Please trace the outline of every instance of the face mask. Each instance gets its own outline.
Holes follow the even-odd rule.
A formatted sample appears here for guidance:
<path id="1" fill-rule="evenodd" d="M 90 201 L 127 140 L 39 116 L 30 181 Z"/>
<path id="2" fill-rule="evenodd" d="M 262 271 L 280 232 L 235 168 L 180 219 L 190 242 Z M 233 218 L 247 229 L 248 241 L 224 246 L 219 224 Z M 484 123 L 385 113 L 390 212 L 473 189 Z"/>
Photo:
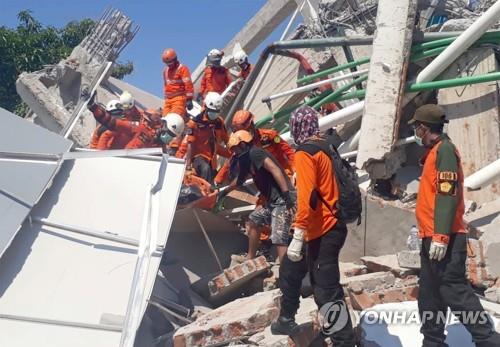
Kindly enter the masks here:
<path id="1" fill-rule="evenodd" d="M 214 120 L 218 118 L 219 112 L 215 111 L 212 111 L 208 110 L 207 113 L 207 115 L 210 120 Z"/>
<path id="2" fill-rule="evenodd" d="M 423 139 L 421 137 L 417 136 L 416 129 L 414 129 L 414 133 L 415 141 L 417 144 L 417 145 L 421 146 L 425 145 L 423 143 Z"/>
<path id="3" fill-rule="evenodd" d="M 174 137 L 165 132 L 160 135 L 160 139 L 162 143 L 167 144 L 171 142 L 174 138 Z"/>

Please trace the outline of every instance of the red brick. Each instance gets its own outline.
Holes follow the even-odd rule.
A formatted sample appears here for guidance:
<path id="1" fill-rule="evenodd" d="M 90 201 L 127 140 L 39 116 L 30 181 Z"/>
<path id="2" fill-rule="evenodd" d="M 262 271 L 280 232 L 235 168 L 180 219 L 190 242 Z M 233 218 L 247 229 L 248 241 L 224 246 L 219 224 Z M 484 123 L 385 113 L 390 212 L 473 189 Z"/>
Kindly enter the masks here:
<path id="1" fill-rule="evenodd" d="M 364 291 L 360 293 L 356 294 L 356 293 L 350 291 L 349 294 L 350 301 L 352 305 L 352 307 L 356 310 L 363 310 L 371 307 L 375 305 L 376 304 L 374 300 L 365 292 Z"/>

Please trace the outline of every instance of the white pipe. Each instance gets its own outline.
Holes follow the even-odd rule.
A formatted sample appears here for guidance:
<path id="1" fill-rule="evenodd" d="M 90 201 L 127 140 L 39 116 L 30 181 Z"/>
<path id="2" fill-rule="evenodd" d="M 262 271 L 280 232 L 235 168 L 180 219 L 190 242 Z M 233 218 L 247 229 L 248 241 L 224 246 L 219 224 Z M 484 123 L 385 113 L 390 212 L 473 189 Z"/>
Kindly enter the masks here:
<path id="1" fill-rule="evenodd" d="M 358 148 L 361 132 L 361 130 L 358 130 L 356 134 L 352 137 L 348 146 L 349 149 L 351 150 L 355 150 Z"/>
<path id="2" fill-rule="evenodd" d="M 327 84 L 359 76 L 368 72 L 368 68 L 351 73 L 340 76 L 338 76 L 328 79 L 310 84 L 293 89 L 272 95 L 262 99 L 262 102 L 266 102 L 290 95 L 299 94 L 297 93 L 309 91 L 314 89 L 325 84 Z"/>
<path id="3" fill-rule="evenodd" d="M 272 55 L 266 62 L 255 83 L 254 86 L 245 100 L 244 109 L 249 109 L 249 107 L 253 102 L 256 95 L 268 73 L 273 62 L 276 56 Z M 289 33 L 290 29 L 298 14 L 304 6 L 307 0 L 305 0 L 300 7 L 297 7 L 280 38 L 280 41 L 284 40 Z"/>
<path id="4" fill-rule="evenodd" d="M 475 190 L 485 186 L 489 184 L 495 180 L 500 178 L 500 159 L 498 159 L 476 172 L 469 176 L 465 179 L 464 184 L 469 190 Z"/>
<path id="5" fill-rule="evenodd" d="M 460 35 L 440 54 L 423 70 L 417 75 L 416 83 L 432 81 L 437 77 L 452 63 L 473 44 L 494 24 L 500 19 L 500 1 L 495 1 L 497 2 L 485 12 L 468 28 Z"/>
<path id="6" fill-rule="evenodd" d="M 336 125 L 345 123 L 349 121 L 353 120 L 361 116 L 363 111 L 364 105 L 364 101 L 363 101 L 350 105 L 342 109 L 319 119 L 319 126 L 321 131 L 325 131 L 331 128 Z M 291 139 L 290 132 L 287 132 L 280 136 L 285 140 L 290 141 Z"/>

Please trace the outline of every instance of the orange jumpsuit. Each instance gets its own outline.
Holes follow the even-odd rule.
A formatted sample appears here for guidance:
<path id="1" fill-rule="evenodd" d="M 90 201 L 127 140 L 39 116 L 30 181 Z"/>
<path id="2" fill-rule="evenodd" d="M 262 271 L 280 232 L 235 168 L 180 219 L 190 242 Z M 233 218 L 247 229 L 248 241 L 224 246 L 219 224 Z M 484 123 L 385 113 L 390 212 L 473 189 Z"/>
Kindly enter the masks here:
<path id="1" fill-rule="evenodd" d="M 157 140 L 156 129 L 144 121 L 138 124 L 137 123 L 115 118 L 110 115 L 99 105 L 95 104 L 89 108 L 97 121 L 106 126 L 109 130 L 118 132 L 130 136 L 131 140 L 126 144 L 125 149 L 131 149 L 153 147 L 158 147 L 162 145 Z"/>
<path id="2" fill-rule="evenodd" d="M 246 80 L 249 75 L 251 72 L 253 68 L 253 66 L 252 64 L 248 64 L 246 68 L 247 69 L 241 69 L 238 75 L 238 78 L 243 78 L 241 79 Z"/>
<path id="3" fill-rule="evenodd" d="M 216 92 L 220 94 L 227 88 L 232 81 L 228 70 L 224 67 L 219 67 L 207 66 L 204 71 L 204 73 L 201 84 L 200 92 L 204 98 L 208 92 Z"/>
<path id="4" fill-rule="evenodd" d="M 173 68 L 166 67 L 163 72 L 164 82 L 164 96 L 165 98 L 163 110 L 163 115 L 170 113 L 176 113 L 186 118 L 186 102 L 193 99 L 193 86 L 189 69 L 184 64 L 179 64 Z"/>
<path id="5" fill-rule="evenodd" d="M 105 130 L 99 138 L 97 146 L 97 149 L 101 150 L 116 149 L 122 149 L 126 147 L 126 146 L 132 138 L 130 135 L 124 132 Z"/>
<path id="6" fill-rule="evenodd" d="M 211 164 L 213 169 L 215 169 L 217 165 L 216 164 L 217 154 L 227 158 L 231 156 L 229 150 L 222 146 L 221 143 L 226 144 L 229 138 L 223 119 L 219 117 L 214 121 L 210 122 L 204 117 L 200 120 L 196 120 L 190 119 L 187 125 L 186 136 L 175 156 L 182 159 L 186 155 L 187 149 L 187 144 L 190 143 L 192 147 L 192 158 L 201 157 Z"/>
<path id="7" fill-rule="evenodd" d="M 286 174 L 289 176 L 293 175 L 294 169 L 294 157 L 295 153 L 292 147 L 280 137 L 277 131 L 270 129 L 256 129 L 256 134 L 254 138 L 254 144 L 264 149 L 273 155 L 284 169 Z M 230 171 L 230 160 L 225 162 L 225 163 L 216 176 L 214 180 L 215 183 L 220 185 L 228 178 Z"/>

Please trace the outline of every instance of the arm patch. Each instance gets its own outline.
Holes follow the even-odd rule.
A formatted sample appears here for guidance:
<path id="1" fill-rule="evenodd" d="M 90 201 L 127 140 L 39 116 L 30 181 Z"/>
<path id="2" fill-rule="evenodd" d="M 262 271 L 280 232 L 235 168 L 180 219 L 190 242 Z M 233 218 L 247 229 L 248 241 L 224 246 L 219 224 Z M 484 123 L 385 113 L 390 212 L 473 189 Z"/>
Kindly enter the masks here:
<path id="1" fill-rule="evenodd" d="M 446 171 L 441 171 L 443 172 L 438 172 L 437 183 L 437 191 L 439 194 L 455 196 L 456 195 L 456 191 L 458 176 L 456 172 Z"/>

